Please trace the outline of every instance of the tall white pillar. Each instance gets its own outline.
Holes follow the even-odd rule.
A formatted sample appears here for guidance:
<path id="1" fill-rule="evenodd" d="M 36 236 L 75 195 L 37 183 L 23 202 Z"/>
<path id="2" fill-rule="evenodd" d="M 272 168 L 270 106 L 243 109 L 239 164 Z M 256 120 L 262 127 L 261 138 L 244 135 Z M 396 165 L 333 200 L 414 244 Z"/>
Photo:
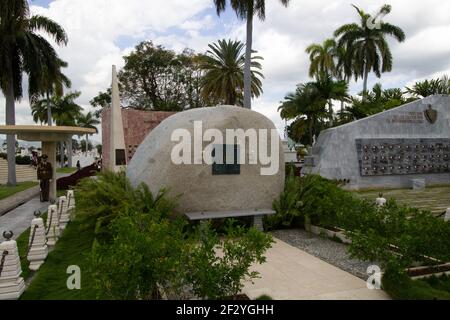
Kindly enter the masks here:
<path id="1" fill-rule="evenodd" d="M 124 134 L 120 101 L 118 83 L 117 74 L 115 64 L 112 67 L 112 88 L 110 120 L 110 135 L 109 140 L 110 144 L 109 157 L 109 169 L 112 171 L 118 171 L 126 165 L 126 154 Z"/>

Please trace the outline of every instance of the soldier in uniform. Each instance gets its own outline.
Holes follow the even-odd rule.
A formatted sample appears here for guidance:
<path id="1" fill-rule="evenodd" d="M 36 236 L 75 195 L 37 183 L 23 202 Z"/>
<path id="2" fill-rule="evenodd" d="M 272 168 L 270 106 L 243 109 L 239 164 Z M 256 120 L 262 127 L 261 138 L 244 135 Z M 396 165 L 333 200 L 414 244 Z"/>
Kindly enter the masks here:
<path id="1" fill-rule="evenodd" d="M 40 179 L 41 198 L 41 202 L 44 202 L 49 201 L 49 197 L 50 179 L 53 179 L 52 175 L 53 173 L 51 163 L 47 162 L 48 156 L 44 154 L 45 155 L 42 155 L 40 163 L 38 164 L 37 171 L 37 177 L 39 181 Z"/>

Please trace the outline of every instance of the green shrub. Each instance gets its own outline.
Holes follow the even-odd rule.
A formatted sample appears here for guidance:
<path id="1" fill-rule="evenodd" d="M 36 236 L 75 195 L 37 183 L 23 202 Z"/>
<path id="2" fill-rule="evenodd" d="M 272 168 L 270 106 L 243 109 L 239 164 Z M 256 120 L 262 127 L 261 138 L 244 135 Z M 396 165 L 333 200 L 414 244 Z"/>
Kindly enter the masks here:
<path id="1" fill-rule="evenodd" d="M 450 261 L 450 223 L 434 217 L 431 213 L 399 205 L 394 201 L 389 201 L 384 207 L 367 206 L 365 202 L 361 203 L 365 210 L 353 210 L 348 214 L 340 217 L 340 225 L 347 230 L 347 235 L 352 241 L 349 250 L 352 255 L 360 259 L 379 262 L 383 268 L 395 262 L 401 269 L 410 266 L 414 261 L 433 262 L 423 256 L 430 256 L 445 261 Z"/>
<path id="2" fill-rule="evenodd" d="M 29 165 L 31 164 L 31 160 L 30 156 L 26 156 L 16 155 L 16 158 L 15 163 L 18 165 Z M 6 160 L 7 160 L 7 154 L 5 153 L 0 153 L 0 158 Z"/>
<path id="3" fill-rule="evenodd" d="M 30 156 L 26 156 L 16 155 L 16 164 L 19 165 L 29 165 L 31 164 L 31 160 Z"/>
<path id="4" fill-rule="evenodd" d="M 352 193 L 343 189 L 334 181 L 327 180 L 319 176 L 310 175 L 300 178 L 289 175 L 286 180 L 285 190 L 273 204 L 277 214 L 267 218 L 266 223 L 269 228 L 292 227 L 298 226 L 300 220 L 309 221 L 313 224 L 325 227 L 338 227 L 346 230 L 346 235 L 352 242 L 348 249 L 353 256 L 363 260 L 378 261 L 384 269 L 390 264 L 397 264 L 403 268 L 409 267 L 415 261 L 433 262 L 423 256 L 431 256 L 442 261 L 450 261 L 450 222 L 445 222 L 428 212 L 399 205 L 393 200 L 388 201 L 386 205 L 380 208 L 372 202 L 354 197 Z"/>
<path id="5" fill-rule="evenodd" d="M 160 299 L 160 287 L 166 293 L 178 293 L 182 285 L 184 272 L 179 272 L 185 268 L 183 264 L 187 247 L 183 232 L 183 222 L 170 222 L 166 219 L 162 219 L 154 215 L 131 212 L 128 214 L 124 214 L 118 217 L 112 222 L 110 227 L 113 238 L 112 242 L 101 244 L 95 241 L 92 252 L 92 271 L 95 276 L 96 287 L 109 298 L 114 299 Z"/>
<path id="6" fill-rule="evenodd" d="M 81 216 L 88 216 L 96 219 L 96 236 L 98 240 L 108 239 L 110 231 L 108 226 L 116 217 L 125 212 L 133 211 L 166 217 L 171 215 L 176 205 L 176 199 L 169 199 L 165 196 L 168 192 L 162 189 L 155 197 L 150 191 L 147 185 L 141 184 L 136 188 L 132 187 L 124 172 L 117 173 L 109 172 L 105 172 L 97 175 L 97 179 L 85 178 L 79 183 L 75 190 L 77 204 L 76 209 L 77 214 Z"/>
<path id="7" fill-rule="evenodd" d="M 340 188 L 337 182 L 325 179 L 318 175 L 310 175 L 303 177 L 295 177 L 292 172 L 286 177 L 285 188 L 278 199 L 274 201 L 273 207 L 277 214 L 265 217 L 265 225 L 268 230 L 282 228 L 303 226 L 305 219 L 315 225 L 332 226 L 336 226 L 338 222 L 337 215 L 342 215 L 352 208 L 358 200 L 353 197 L 352 194 Z"/>
<path id="8" fill-rule="evenodd" d="M 404 273 L 388 269 L 382 279 L 382 284 L 383 288 L 393 299 L 408 300 L 450 300 L 450 282 L 449 278 L 445 276 L 441 277 L 433 277 L 426 279 L 412 280 L 409 276 Z"/>
<path id="9" fill-rule="evenodd" d="M 316 175 L 309 175 L 305 177 L 296 177 L 291 170 L 286 178 L 284 191 L 281 193 L 279 198 L 274 201 L 273 207 L 277 214 L 266 216 L 264 222 L 266 229 L 270 230 L 289 227 L 296 227 L 303 226 L 306 216 L 310 216 L 314 212 L 311 208 L 315 198 L 316 189 L 322 178 Z"/>
<path id="10" fill-rule="evenodd" d="M 97 290 L 112 299 L 157 299 L 163 293 L 178 297 L 186 292 L 186 288 L 192 288 L 194 294 L 202 298 L 217 299 L 235 295 L 242 289 L 244 280 L 256 278 L 259 273 L 249 271 L 251 265 L 256 262 L 261 263 L 265 261 L 264 253 L 270 246 L 273 238 L 251 227 L 248 231 L 244 226 L 237 226 L 230 220 L 223 239 L 207 222 L 202 223 L 196 228 L 186 228 L 186 219 L 176 218 L 172 215 L 176 200 L 167 198 L 165 190 L 153 196 L 147 186 L 143 185 L 133 188 L 123 173 L 106 173 L 99 175 L 98 180 L 88 179 L 82 181 L 76 190 L 77 200 L 76 211 L 79 217 L 91 221 L 88 225 L 96 225 L 95 232 L 96 239 L 90 256 L 91 268 Z"/>
<path id="11" fill-rule="evenodd" d="M 189 253 L 187 280 L 188 284 L 193 286 L 193 291 L 198 297 L 210 299 L 220 299 L 233 297 L 241 291 L 244 285 L 243 280 L 251 280 L 259 276 L 258 272 L 250 270 L 251 265 L 256 262 L 261 263 L 265 262 L 266 260 L 263 254 L 270 247 L 273 240 L 271 236 L 252 228 L 247 231 L 241 226 L 235 226 L 233 221 L 229 220 L 226 237 L 222 238 L 211 227 L 210 223 L 203 221 L 197 229 L 197 233 L 196 237 L 200 242 L 192 247 Z"/>

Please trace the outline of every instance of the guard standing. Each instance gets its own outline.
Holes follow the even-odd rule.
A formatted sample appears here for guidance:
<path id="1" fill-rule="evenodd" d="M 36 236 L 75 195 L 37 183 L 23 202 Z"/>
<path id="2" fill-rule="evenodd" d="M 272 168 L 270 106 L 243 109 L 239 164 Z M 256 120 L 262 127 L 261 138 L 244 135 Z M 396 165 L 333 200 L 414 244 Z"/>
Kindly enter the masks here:
<path id="1" fill-rule="evenodd" d="M 53 177 L 53 173 L 52 166 L 48 161 L 47 163 L 48 156 L 44 154 L 45 155 L 42 155 L 40 163 L 38 164 L 37 171 L 37 177 L 39 181 L 40 179 L 41 198 L 41 202 L 44 202 L 49 201 L 49 197 L 50 181 Z"/>

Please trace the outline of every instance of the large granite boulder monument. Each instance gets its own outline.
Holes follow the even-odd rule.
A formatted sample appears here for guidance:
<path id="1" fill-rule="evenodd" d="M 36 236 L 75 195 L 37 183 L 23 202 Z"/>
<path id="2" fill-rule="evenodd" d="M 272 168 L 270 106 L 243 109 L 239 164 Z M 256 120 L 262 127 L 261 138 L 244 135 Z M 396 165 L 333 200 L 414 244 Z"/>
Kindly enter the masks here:
<path id="1" fill-rule="evenodd" d="M 179 196 L 177 211 L 183 213 L 204 211 L 217 212 L 225 211 L 271 209 L 273 202 L 283 190 L 285 173 L 283 150 L 278 132 L 272 122 L 260 113 L 247 109 L 234 106 L 216 106 L 218 107 L 198 108 L 174 114 L 161 122 L 145 139 L 140 145 L 128 165 L 126 173 L 131 182 L 135 186 L 142 182 L 146 183 L 154 194 L 163 188 L 169 188 L 169 196 Z M 190 136 L 193 140 L 189 147 L 180 152 L 181 137 L 185 138 Z M 230 137 L 230 132 L 239 133 L 240 139 L 225 140 Z M 222 141 L 211 138 L 211 133 L 224 136 Z M 208 155 L 213 155 L 214 164 L 206 160 Z M 180 155 L 185 161 L 180 164 Z M 219 159 L 224 159 L 221 164 Z"/>

